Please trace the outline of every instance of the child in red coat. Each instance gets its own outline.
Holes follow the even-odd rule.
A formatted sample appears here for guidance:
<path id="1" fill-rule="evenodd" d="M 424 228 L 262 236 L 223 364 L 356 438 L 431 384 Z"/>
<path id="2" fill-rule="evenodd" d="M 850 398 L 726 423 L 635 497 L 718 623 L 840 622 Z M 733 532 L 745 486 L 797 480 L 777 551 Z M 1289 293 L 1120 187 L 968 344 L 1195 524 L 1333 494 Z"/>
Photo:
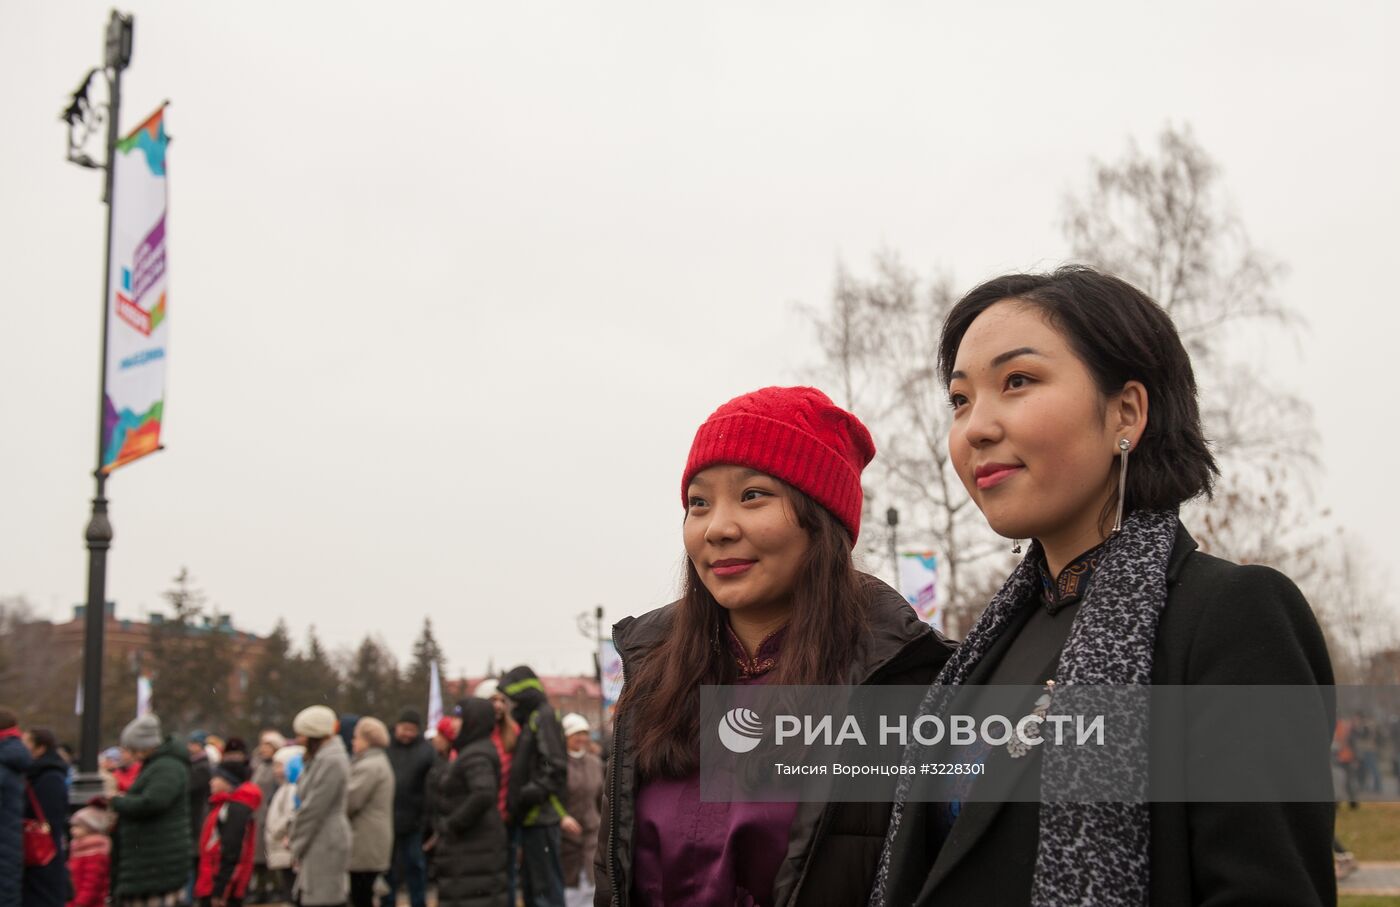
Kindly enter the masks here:
<path id="1" fill-rule="evenodd" d="M 101 805 L 88 805 L 77 811 L 70 820 L 71 844 L 68 859 L 68 868 L 72 882 L 73 898 L 66 907 L 104 907 L 109 892 L 111 841 L 107 833 L 110 826 L 110 814 Z"/>
<path id="2" fill-rule="evenodd" d="M 210 809 L 201 834 L 198 857 L 199 866 L 194 893 L 202 907 L 241 907 L 252 874 L 257 830 L 253 815 L 262 800 L 261 790 L 237 770 L 243 766 L 219 766 L 211 779 Z"/>

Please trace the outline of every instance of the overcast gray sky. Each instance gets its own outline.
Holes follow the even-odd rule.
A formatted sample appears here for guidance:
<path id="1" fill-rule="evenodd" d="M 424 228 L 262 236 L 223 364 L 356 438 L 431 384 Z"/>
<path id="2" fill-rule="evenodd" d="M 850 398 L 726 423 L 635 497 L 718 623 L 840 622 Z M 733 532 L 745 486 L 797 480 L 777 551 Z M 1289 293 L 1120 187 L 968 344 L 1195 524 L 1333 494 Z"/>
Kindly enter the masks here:
<path id="1" fill-rule="evenodd" d="M 589 668 L 573 615 L 602 602 L 611 621 L 670 600 L 681 562 L 679 476 L 693 430 L 718 403 L 757 386 L 798 381 L 816 349 L 793 304 L 825 301 L 838 258 L 864 273 L 875 251 L 892 248 L 923 273 L 946 268 L 962 289 L 1003 270 L 1053 267 L 1067 254 L 1058 226 L 1062 196 L 1085 181 L 1090 158 L 1117 158 L 1130 135 L 1150 144 L 1166 122 L 1187 123 L 1224 169 L 1228 192 L 1257 243 L 1291 267 L 1279 292 L 1311 322 L 1299 355 L 1280 347 L 1278 378 L 1315 405 L 1327 474 L 1320 488 L 1342 522 L 1387 560 L 1395 505 L 1395 214 L 1400 204 L 1396 3 L 953 4 L 949 3 L 243 3 L 136 2 L 135 60 L 124 81 L 124 131 L 170 98 L 170 351 L 163 452 L 118 471 L 108 486 L 114 527 L 108 591 L 125 617 L 151 610 L 182 564 L 239 625 L 264 634 L 283 616 L 299 638 L 310 623 L 334 646 L 379 631 L 402 658 L 429 614 L 457 672 L 528 660 L 547 672 Z M 8 298 L 0 350 L 0 594 L 23 594 L 56 619 L 85 597 L 85 526 L 95 446 L 102 265 L 100 175 L 66 164 L 60 111 L 85 70 L 99 62 L 108 4 L 0 1 L 0 247 Z"/>

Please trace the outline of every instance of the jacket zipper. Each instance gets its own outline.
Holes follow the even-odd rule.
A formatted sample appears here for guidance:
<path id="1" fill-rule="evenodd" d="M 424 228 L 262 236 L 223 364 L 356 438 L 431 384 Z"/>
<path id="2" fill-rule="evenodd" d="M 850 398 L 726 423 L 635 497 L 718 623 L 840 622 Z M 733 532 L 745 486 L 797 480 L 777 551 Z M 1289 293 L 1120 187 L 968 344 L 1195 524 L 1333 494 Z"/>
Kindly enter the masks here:
<path id="1" fill-rule="evenodd" d="M 811 856 L 815 853 L 825 835 L 830 811 L 834 804 L 828 803 L 820 815 L 798 879 L 793 888 L 789 903 L 795 903 L 800 895 L 808 874 Z M 891 657 L 871 670 L 864 679 L 858 682 L 856 686 L 874 685 L 881 673 L 885 672 L 910 650 L 922 641 L 923 633 L 917 638 L 906 643 Z"/>
<path id="2" fill-rule="evenodd" d="M 625 898 L 619 888 L 620 870 L 620 858 L 617 852 L 617 808 L 621 769 L 621 721 L 615 711 L 614 718 L 610 792 L 609 791 L 609 813 L 608 868 L 613 907 L 621 907 Z M 626 673 L 625 660 L 619 647 L 618 654 L 624 689 L 626 682 Z"/>

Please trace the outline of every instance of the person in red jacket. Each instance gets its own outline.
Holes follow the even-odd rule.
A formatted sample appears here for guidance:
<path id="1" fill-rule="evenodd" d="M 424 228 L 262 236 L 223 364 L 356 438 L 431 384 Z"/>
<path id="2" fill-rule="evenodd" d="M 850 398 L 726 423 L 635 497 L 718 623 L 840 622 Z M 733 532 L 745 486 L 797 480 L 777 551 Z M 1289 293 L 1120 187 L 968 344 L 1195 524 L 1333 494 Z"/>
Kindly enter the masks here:
<path id="1" fill-rule="evenodd" d="M 194 892 L 202 907 L 241 907 L 252 874 L 257 830 L 253 815 L 262 801 L 261 791 L 233 766 L 220 765 L 211 778 L 210 810 L 201 833 L 198 858 L 199 868 Z"/>
<path id="2" fill-rule="evenodd" d="M 70 821 L 71 839 L 68 866 L 72 884 L 73 897 L 66 907 L 104 907 L 110 886 L 110 865 L 111 841 L 108 835 L 111 822 L 110 814 L 99 801 L 76 811 Z"/>

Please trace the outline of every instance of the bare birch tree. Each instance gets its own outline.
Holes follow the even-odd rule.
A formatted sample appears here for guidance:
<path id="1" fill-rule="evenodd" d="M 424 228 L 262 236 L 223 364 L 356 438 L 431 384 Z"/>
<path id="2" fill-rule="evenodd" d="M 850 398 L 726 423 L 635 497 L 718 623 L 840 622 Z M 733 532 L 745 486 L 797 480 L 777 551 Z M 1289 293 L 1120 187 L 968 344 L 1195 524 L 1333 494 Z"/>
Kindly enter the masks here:
<path id="1" fill-rule="evenodd" d="M 866 510 L 882 513 L 891 505 L 900 510 L 900 537 L 907 542 L 931 546 L 938 554 L 950 632 L 961 635 L 986 603 L 985 583 L 975 581 L 977 565 L 1005 547 L 988 529 L 960 481 L 948 456 L 946 440 L 951 413 L 937 370 L 938 337 L 944 318 L 956 299 L 948 278 L 922 280 L 891 251 L 875 257 L 873 276 L 862 280 L 838 265 L 829 309 L 804 309 L 816 332 L 824 359 L 815 376 L 840 404 L 858 415 L 870 429 L 880 452 L 866 476 Z M 864 524 L 872 530 L 862 534 L 860 555 L 867 561 L 885 567 L 881 574 L 892 580 L 887 531 L 877 531 L 884 521 L 867 513 Z"/>
<path id="2" fill-rule="evenodd" d="M 1224 198 L 1220 170 L 1186 128 L 1166 128 L 1159 137 L 1155 154 L 1144 153 L 1134 141 L 1118 162 L 1095 163 L 1088 188 L 1066 199 L 1063 225 L 1073 258 L 1123 277 L 1148 293 L 1170 314 L 1192 358 L 1201 392 L 1203 422 L 1222 470 L 1215 503 L 1194 508 L 1193 521 L 1203 546 L 1236 561 L 1291 565 L 1318 549 L 1321 514 L 1313 503 L 1318 438 L 1309 405 L 1269 379 L 1260 366 L 1241 357 L 1238 343 L 1251 332 L 1265 331 L 1285 336 L 1302 326 L 1302 317 L 1282 300 L 1276 288 L 1284 267 L 1254 245 L 1243 223 Z"/>

